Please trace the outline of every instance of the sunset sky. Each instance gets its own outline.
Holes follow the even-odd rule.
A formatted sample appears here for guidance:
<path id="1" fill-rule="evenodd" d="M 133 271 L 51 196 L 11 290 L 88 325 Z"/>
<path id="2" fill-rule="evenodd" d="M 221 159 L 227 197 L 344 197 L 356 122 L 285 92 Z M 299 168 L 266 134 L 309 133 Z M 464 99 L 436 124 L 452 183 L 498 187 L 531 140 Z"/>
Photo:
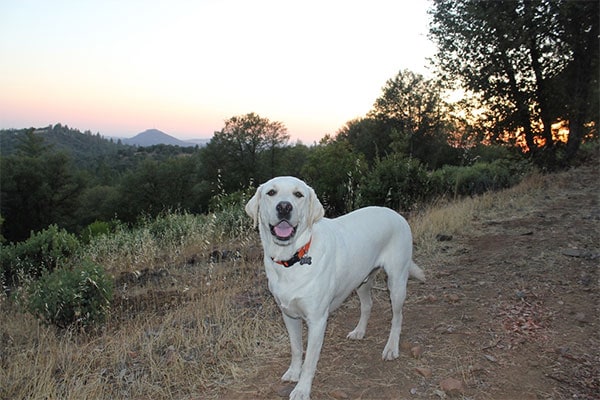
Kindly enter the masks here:
<path id="1" fill-rule="evenodd" d="M 404 1 L 394 0 L 348 1 L 306 0 L 301 2 L 256 0 L 122 1 L 0 0 L 0 128 L 39 127 L 57 123 L 107 136 L 130 137 L 146 129 L 155 128 L 181 139 L 211 137 L 214 131 L 222 129 L 227 118 L 252 112 L 285 125 L 292 138 L 310 144 L 328 134 L 335 134 L 349 120 L 366 115 L 386 82 L 404 68 L 429 76 L 426 59 L 434 54 L 434 45 L 427 40 L 429 0 Z"/>

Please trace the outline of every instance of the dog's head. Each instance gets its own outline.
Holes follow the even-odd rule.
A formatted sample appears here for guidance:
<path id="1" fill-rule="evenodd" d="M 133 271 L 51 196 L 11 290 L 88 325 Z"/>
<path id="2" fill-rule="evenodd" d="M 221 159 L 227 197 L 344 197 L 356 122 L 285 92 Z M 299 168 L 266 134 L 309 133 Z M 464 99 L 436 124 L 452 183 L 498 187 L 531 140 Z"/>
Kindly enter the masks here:
<path id="1" fill-rule="evenodd" d="M 248 215 L 253 218 L 255 226 L 259 226 L 263 236 L 268 232 L 275 243 L 284 246 L 291 244 L 294 238 L 311 228 L 313 224 L 324 216 L 324 210 L 313 189 L 301 180 L 293 177 L 276 177 L 259 186 L 255 194 L 247 203 L 245 209 Z"/>

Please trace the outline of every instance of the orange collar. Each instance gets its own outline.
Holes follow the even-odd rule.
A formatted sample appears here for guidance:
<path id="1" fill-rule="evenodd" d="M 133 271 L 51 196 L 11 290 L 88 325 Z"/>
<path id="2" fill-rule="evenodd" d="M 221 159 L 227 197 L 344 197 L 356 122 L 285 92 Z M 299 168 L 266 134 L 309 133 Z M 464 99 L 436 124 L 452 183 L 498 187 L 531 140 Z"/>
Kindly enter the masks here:
<path id="1" fill-rule="evenodd" d="M 305 256 L 308 252 L 311 244 L 312 237 L 308 242 L 295 253 L 291 259 L 284 261 L 277 261 L 272 258 L 275 263 L 282 265 L 287 268 L 299 262 L 301 265 L 308 264 L 312 264 L 311 257 Z"/>

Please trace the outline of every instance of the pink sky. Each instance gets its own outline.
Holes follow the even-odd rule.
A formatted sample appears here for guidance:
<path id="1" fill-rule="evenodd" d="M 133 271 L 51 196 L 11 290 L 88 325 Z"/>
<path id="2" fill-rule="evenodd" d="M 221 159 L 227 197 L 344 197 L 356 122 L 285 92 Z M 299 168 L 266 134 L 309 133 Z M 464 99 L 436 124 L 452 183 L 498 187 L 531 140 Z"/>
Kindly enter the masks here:
<path id="1" fill-rule="evenodd" d="M 146 129 L 155 128 L 182 139 L 209 137 L 223 126 L 226 119 L 251 112 L 285 125 L 293 139 L 311 143 L 336 132 L 349 120 L 365 116 L 386 82 L 404 68 L 427 75 L 426 58 L 432 56 L 434 47 L 426 38 L 428 1 L 308 1 L 297 3 L 274 1 L 138 1 L 116 2 L 94 1 L 85 2 L 32 0 L 4 3 L 0 15 L 0 88 L 0 128 L 22 128 L 60 123 L 107 136 L 130 137 Z"/>

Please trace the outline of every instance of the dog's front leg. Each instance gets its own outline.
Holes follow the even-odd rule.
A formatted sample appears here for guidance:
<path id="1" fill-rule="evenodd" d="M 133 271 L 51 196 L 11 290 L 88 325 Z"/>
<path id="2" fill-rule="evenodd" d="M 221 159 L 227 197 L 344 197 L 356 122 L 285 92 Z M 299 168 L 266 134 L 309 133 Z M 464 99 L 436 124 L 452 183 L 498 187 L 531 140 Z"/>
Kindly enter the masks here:
<path id="1" fill-rule="evenodd" d="M 303 348 L 302 337 L 302 320 L 298 318 L 293 318 L 283 313 L 283 318 L 288 332 L 291 348 L 291 362 L 289 368 L 282 377 L 283 382 L 284 381 L 298 382 L 301 373 Z"/>
<path id="2" fill-rule="evenodd" d="M 328 318 L 324 317 L 317 320 L 307 320 L 308 332 L 306 356 L 302 369 L 300 380 L 290 395 L 290 400 L 306 400 L 310 399 L 310 395 L 311 387 L 323 342 L 325 330 Z"/>

